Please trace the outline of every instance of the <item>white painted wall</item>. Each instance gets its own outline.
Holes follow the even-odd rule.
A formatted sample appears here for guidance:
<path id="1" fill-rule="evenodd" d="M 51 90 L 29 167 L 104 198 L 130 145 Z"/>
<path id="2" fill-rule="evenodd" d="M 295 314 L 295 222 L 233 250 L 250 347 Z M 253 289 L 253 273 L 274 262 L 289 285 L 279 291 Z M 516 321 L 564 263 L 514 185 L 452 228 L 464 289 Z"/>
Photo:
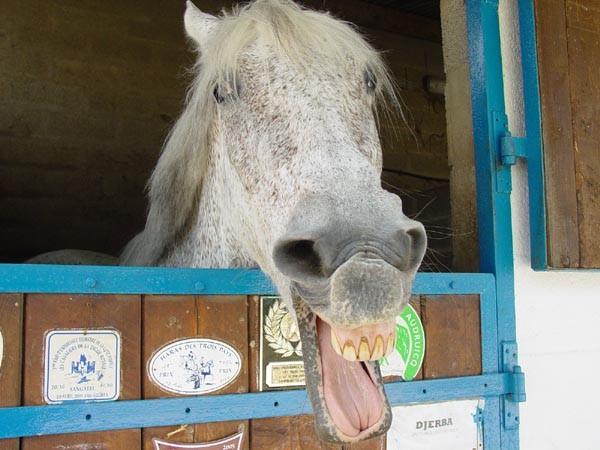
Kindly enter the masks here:
<path id="1" fill-rule="evenodd" d="M 526 374 L 527 402 L 521 407 L 521 450 L 600 450 L 600 273 L 572 272 L 533 272 L 530 267 L 529 234 L 526 167 L 520 164 L 513 172 L 513 195 L 512 199 L 514 239 L 517 327 L 520 361 Z M 507 109 L 511 130 L 516 136 L 523 132 L 522 93 L 518 28 L 517 0 L 500 1 L 500 10 Z"/>

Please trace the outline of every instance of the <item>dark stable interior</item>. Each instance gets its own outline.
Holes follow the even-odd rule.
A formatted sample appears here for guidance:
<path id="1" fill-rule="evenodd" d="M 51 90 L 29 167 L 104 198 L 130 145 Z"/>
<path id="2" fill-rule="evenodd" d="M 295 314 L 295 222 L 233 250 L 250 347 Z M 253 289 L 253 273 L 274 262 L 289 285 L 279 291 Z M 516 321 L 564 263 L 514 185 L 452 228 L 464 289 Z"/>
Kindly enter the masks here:
<path id="1" fill-rule="evenodd" d="M 146 207 L 144 188 L 168 132 L 179 113 L 190 77 L 187 71 L 195 59 L 185 38 L 182 21 L 184 2 L 140 2 L 132 0 L 89 3 L 22 1 L 11 1 L 0 25 L 0 85 L 4 92 L 0 114 L 0 262 L 21 262 L 32 256 L 57 249 L 76 248 L 118 254 L 127 241 L 144 226 Z M 443 92 L 430 86 L 443 83 L 444 73 L 438 1 L 346 0 L 311 0 L 302 2 L 311 7 L 325 9 L 358 25 L 374 46 L 385 52 L 405 104 L 406 122 L 382 122 L 384 157 L 383 187 L 402 196 L 406 214 L 423 222 L 428 230 L 429 248 L 422 271 L 449 271 L 452 257 L 445 110 Z M 198 7 L 213 14 L 235 2 L 195 1 Z"/>

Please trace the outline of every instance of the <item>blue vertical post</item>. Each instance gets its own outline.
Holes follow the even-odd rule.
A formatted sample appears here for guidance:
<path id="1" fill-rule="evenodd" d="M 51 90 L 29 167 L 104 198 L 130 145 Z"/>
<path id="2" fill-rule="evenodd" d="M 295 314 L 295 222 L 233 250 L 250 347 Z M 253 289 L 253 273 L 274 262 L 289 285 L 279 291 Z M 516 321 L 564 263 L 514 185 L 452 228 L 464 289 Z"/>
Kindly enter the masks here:
<path id="1" fill-rule="evenodd" d="M 522 0 L 518 2 L 523 83 L 524 115 L 527 138 L 527 166 L 529 190 L 529 205 L 531 256 L 532 267 L 536 270 L 548 270 L 548 250 L 547 246 L 545 188 L 540 99 L 537 54 L 534 4 L 534 0 Z"/>
<path id="2" fill-rule="evenodd" d="M 515 318 L 513 249 L 510 196 L 511 186 L 510 167 L 501 165 L 500 140 L 507 131 L 503 82 L 498 9 L 498 0 L 467 0 L 467 23 L 470 65 L 477 193 L 477 206 L 480 252 L 480 267 L 482 272 L 495 273 L 496 279 L 498 344 L 516 341 Z M 518 450 L 518 427 L 504 427 L 504 401 L 498 402 L 489 402 L 486 406 L 485 426 L 493 428 L 488 432 L 490 448 L 497 448 L 499 442 L 501 450 Z M 503 371 L 502 356 L 499 352 L 498 371 Z M 488 422 L 493 414 L 500 423 L 492 425 Z M 518 416 L 511 416 L 518 421 Z"/>

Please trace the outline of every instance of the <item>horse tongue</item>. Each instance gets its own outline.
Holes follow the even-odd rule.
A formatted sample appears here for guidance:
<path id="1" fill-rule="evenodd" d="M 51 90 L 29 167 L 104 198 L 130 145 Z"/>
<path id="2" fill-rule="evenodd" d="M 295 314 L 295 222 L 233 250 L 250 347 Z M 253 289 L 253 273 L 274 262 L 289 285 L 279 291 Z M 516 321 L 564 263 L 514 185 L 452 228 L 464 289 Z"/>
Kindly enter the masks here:
<path id="1" fill-rule="evenodd" d="M 364 363 L 360 361 L 348 361 L 336 353 L 331 344 L 331 327 L 325 322 L 317 318 L 317 331 L 321 358 L 324 394 L 326 404 L 328 412 L 338 429 L 347 436 L 354 437 L 376 424 L 384 413 L 384 403 L 378 390 L 367 370 Z"/>

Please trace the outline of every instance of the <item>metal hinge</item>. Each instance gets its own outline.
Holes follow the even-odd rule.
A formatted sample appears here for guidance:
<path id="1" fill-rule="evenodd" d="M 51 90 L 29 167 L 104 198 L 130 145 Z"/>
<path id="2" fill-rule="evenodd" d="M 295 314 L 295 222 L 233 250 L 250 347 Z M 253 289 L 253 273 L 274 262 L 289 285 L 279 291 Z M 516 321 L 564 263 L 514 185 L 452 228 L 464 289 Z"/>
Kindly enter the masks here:
<path id="1" fill-rule="evenodd" d="M 507 131 L 505 136 L 500 137 L 500 152 L 502 164 L 511 166 L 516 164 L 518 158 L 527 159 L 526 144 L 526 138 L 512 136 L 510 132 Z"/>
<path id="2" fill-rule="evenodd" d="M 511 174 L 511 166 L 515 164 L 519 158 L 526 158 L 526 139 L 521 137 L 513 137 L 508 129 L 508 119 L 505 113 L 496 111 L 492 111 L 492 132 L 495 140 L 495 146 L 494 150 L 497 154 L 495 177 L 496 175 L 495 188 L 498 193 L 511 193 L 512 189 Z"/>
<path id="3" fill-rule="evenodd" d="M 502 342 L 502 353 L 503 371 L 510 375 L 509 382 L 509 393 L 504 396 L 503 403 L 503 424 L 505 429 L 515 429 L 519 427 L 519 412 L 518 403 L 526 402 L 525 381 L 525 376 L 517 362 L 517 346 L 516 342 Z"/>

